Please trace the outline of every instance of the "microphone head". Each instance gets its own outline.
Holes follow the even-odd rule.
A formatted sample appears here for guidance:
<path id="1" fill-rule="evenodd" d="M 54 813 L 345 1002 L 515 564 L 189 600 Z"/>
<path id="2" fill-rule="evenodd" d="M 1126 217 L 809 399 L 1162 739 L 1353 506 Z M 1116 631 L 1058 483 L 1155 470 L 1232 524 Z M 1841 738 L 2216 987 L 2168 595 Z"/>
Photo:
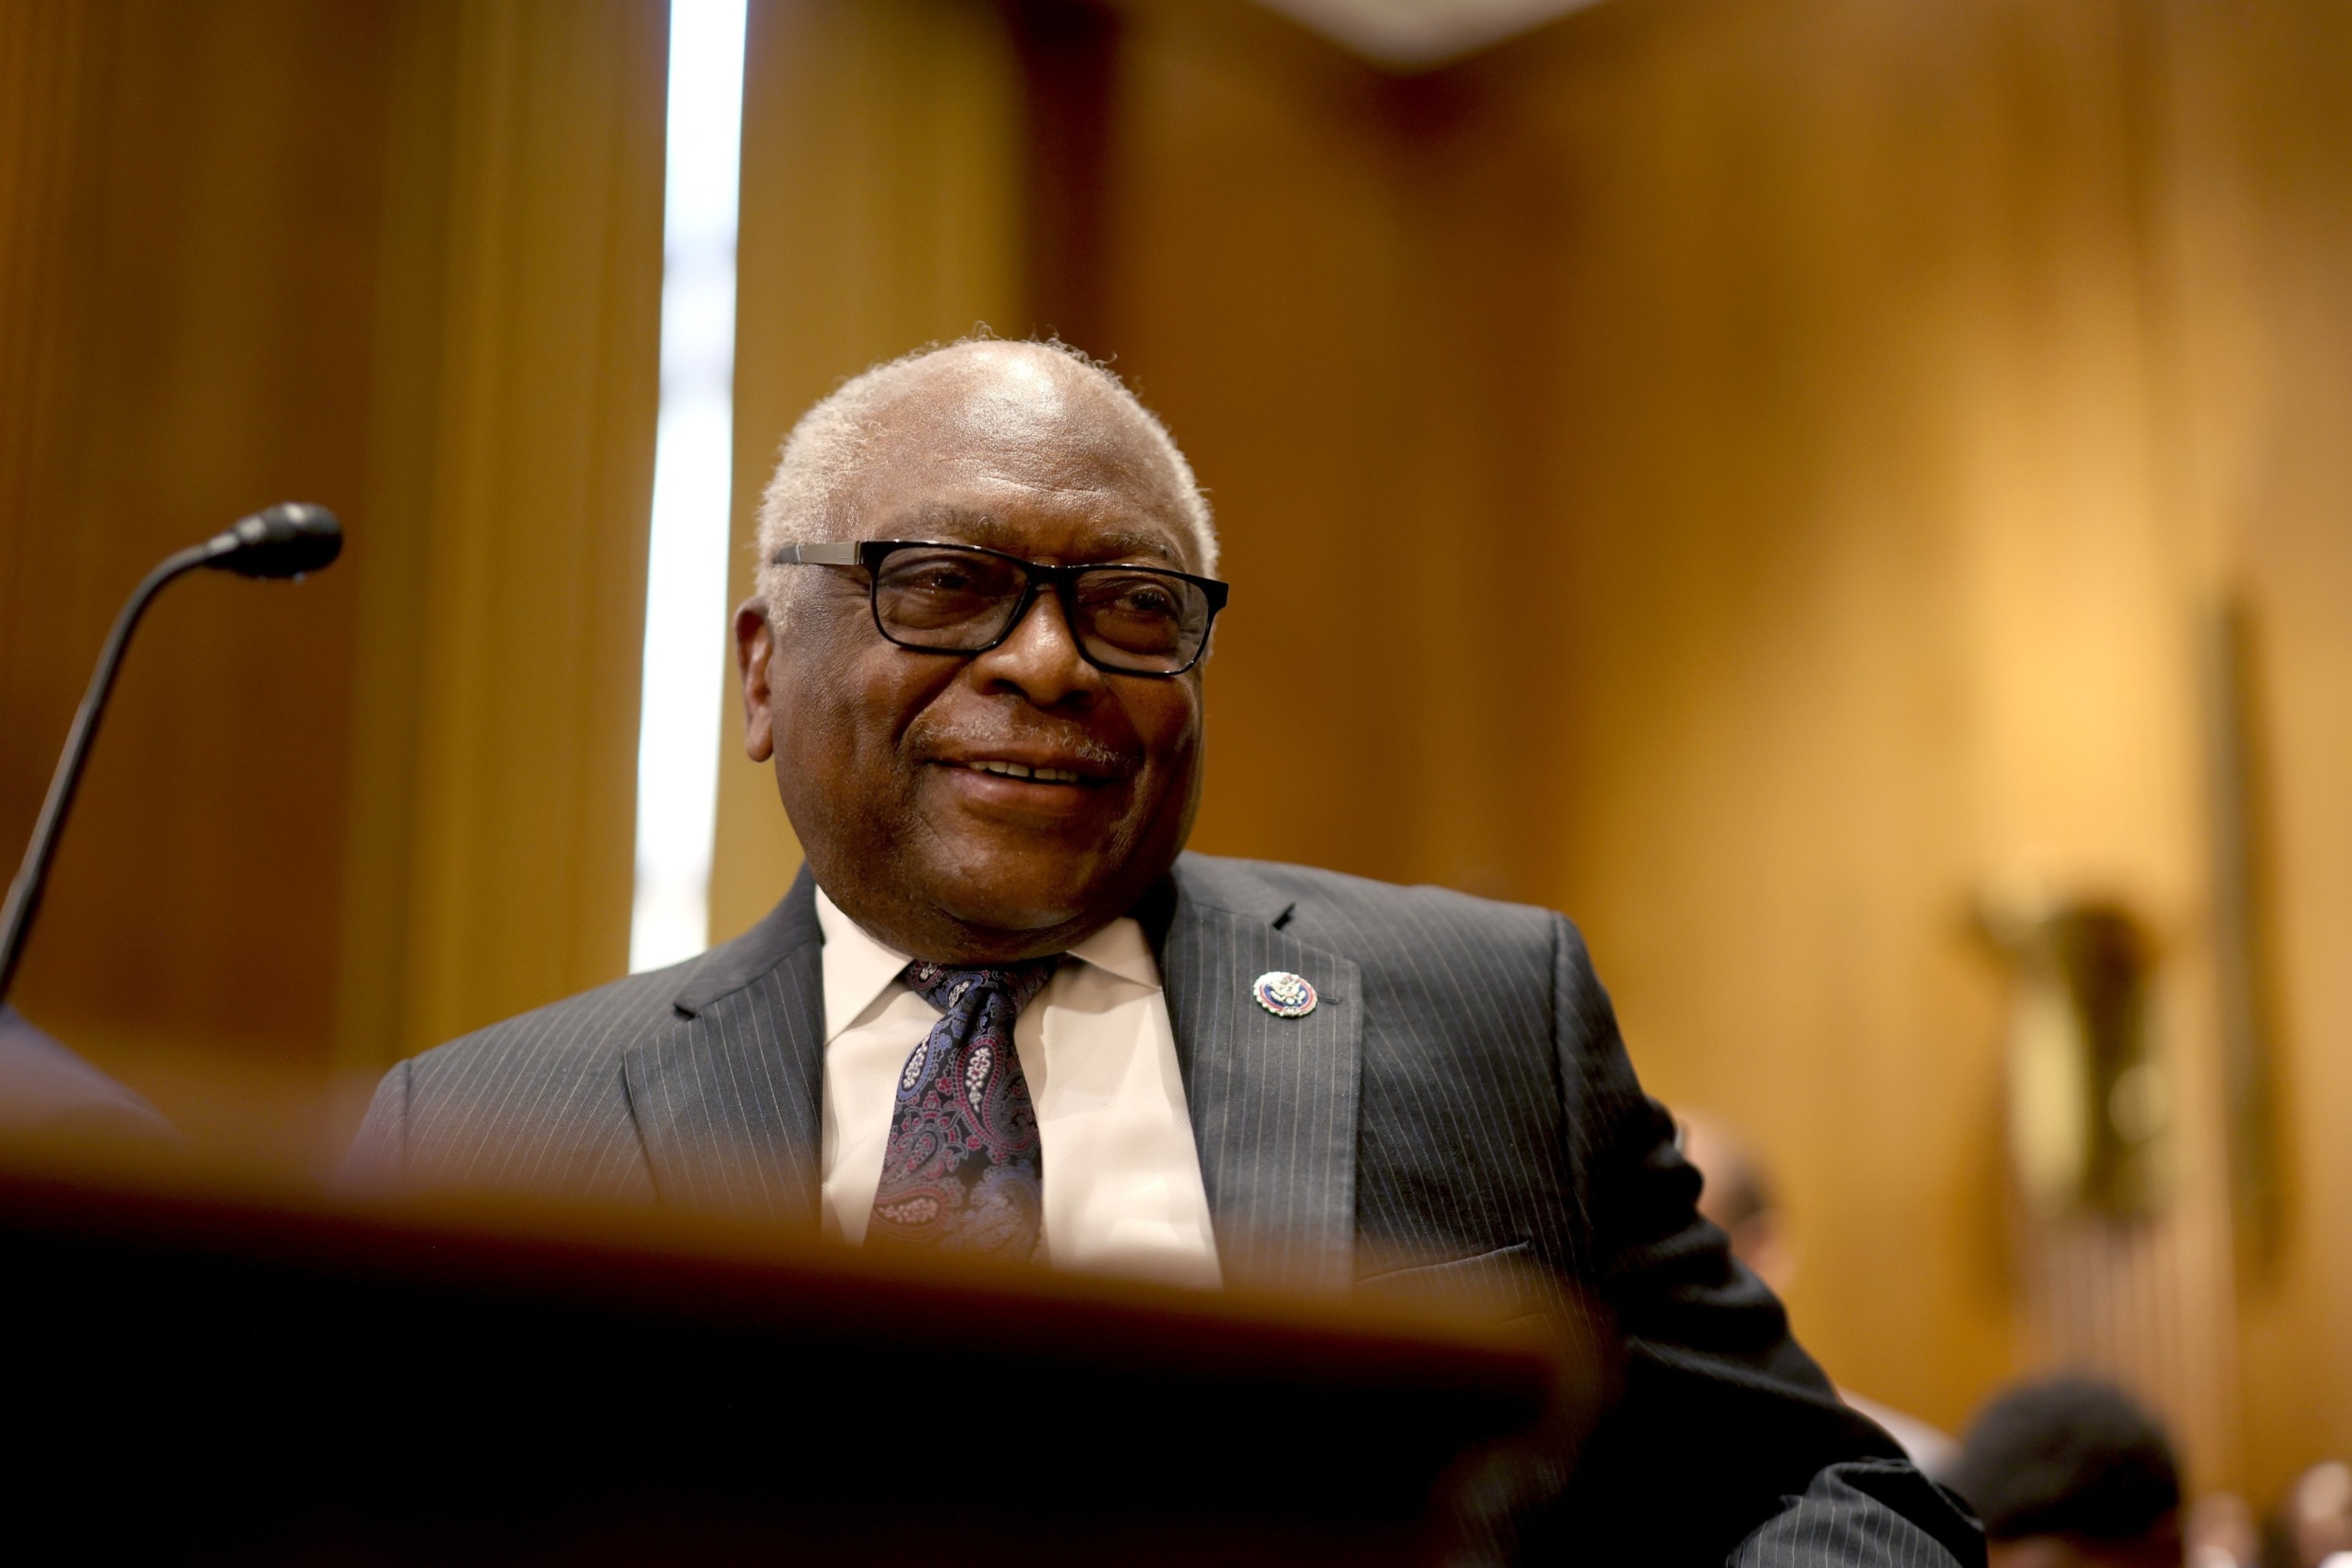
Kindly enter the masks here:
<path id="1" fill-rule="evenodd" d="M 210 542 L 211 557 L 205 564 L 255 578 L 290 578 L 321 569 L 337 560 L 343 543 L 340 521 L 324 507 L 304 502 L 282 502 L 246 517 Z"/>

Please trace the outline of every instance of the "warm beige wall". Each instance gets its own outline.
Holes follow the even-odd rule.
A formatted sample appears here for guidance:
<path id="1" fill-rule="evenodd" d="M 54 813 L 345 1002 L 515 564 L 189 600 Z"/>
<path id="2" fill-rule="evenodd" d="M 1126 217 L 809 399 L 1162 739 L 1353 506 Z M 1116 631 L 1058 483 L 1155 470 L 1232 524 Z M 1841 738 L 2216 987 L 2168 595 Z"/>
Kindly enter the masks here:
<path id="1" fill-rule="evenodd" d="M 333 506 L 350 528 L 343 561 L 295 587 L 205 576 L 173 588 L 135 644 L 20 981 L 26 1013 L 152 1093 L 186 1123 L 241 1139 L 311 1138 L 300 1087 L 280 1099 L 253 1073 L 315 1083 L 331 1064 L 371 1073 L 403 1053 L 616 974 L 625 966 L 644 550 L 656 404 L 666 6 L 655 0 L 386 0 L 372 4 L 16 0 L 0 7 L 0 836 L 12 867 L 101 634 L 121 595 L 152 561 L 257 506 L 295 495 Z"/>
<path id="2" fill-rule="evenodd" d="M 2259 799 L 2269 840 L 2278 1084 L 2284 1131 L 2285 1223 L 2279 1256 L 2241 1291 L 2248 1471 L 2275 1479 L 2320 1453 L 2352 1453 L 2352 1143 L 2343 1133 L 2352 1115 L 2352 19 L 2332 6 L 2274 5 L 2231 12 L 2182 4 L 2166 9 L 2160 113 L 2167 163 L 2155 217 L 2168 356 L 2163 395 L 2179 439 L 2168 474 L 2186 533 L 2213 577 L 2242 591 L 2252 616 Z"/>
<path id="3" fill-rule="evenodd" d="M 377 531 L 362 604 L 336 1049 L 341 1061 L 368 1069 L 625 972 L 633 883 L 635 754 L 658 363 L 667 7 L 658 0 L 500 0 L 409 7 L 398 41 L 372 410 L 368 507 Z"/>
<path id="4" fill-rule="evenodd" d="M 65 1 L 0 5 L 0 848 L 11 876 L 75 705 L 119 602 L 153 562 L 257 507 L 294 496 L 330 503 L 358 525 L 367 465 L 367 396 L 391 7 L 241 1 L 206 7 Z M 363 543 L 337 570 L 294 586 L 204 574 L 172 588 L 134 643 L 58 860 L 16 998 L 27 1015 L 77 1043 L 178 1042 L 272 1063 L 321 1060 L 333 1024 L 347 718 Z"/>
<path id="5" fill-rule="evenodd" d="M 1496 65 L 1511 129 L 1556 202 L 1538 387 L 1554 417 L 1533 459 L 1495 451 L 1559 528 L 1567 656 L 1545 666 L 1562 742 L 1515 803 L 1551 849 L 1544 896 L 1589 922 L 1655 1089 L 1749 1125 L 1784 1177 L 1806 1259 L 1790 1294 L 1800 1325 L 1837 1375 L 1861 1390 L 1956 1426 L 1991 1382 L 2042 1354 L 2095 1354 L 2163 1398 L 2224 1470 L 2213 1387 L 2225 1323 L 2181 1266 L 2149 1286 L 2200 1348 L 2144 1366 L 2117 1346 L 2042 1343 L 2011 1308 L 2025 1283 L 2001 1234 L 1999 980 L 1967 936 L 1969 905 L 1989 880 L 2028 874 L 2064 892 L 2116 892 L 2168 931 L 2194 922 L 2200 869 L 2189 605 L 2155 507 L 2137 239 L 2128 199 L 2135 149 L 2115 13 L 2082 6 L 1943 21 L 1822 5 L 1808 12 L 1803 52 L 1777 47 L 1787 19 L 1745 5 L 1595 18 Z M 2192 1052 L 2210 1038 L 2190 993 L 2173 984 L 2175 1038 Z"/>
<path id="6" fill-rule="evenodd" d="M 1999 980 L 1966 934 L 1969 905 L 1991 882 L 2028 877 L 2059 892 L 2120 896 L 2164 935 L 2160 1027 L 2183 1086 L 2208 1083 L 2214 1037 L 2201 926 L 2205 868 L 2194 644 L 2200 590 L 2160 491 L 2145 234 L 2135 196 L 2149 159 L 2132 17 L 2120 6 L 2016 7 L 1962 19 L 1812 7 L 1801 53 L 1777 47 L 1786 18 L 1728 5 L 1564 29 L 1506 63 L 1523 108 L 1512 120 L 1561 195 L 1561 259 L 1549 282 L 1555 426 L 1537 480 L 1567 530 L 1573 658 L 1557 666 L 1567 784 L 1523 799 L 1532 819 L 1552 805 L 1558 897 L 1591 924 L 1659 1089 L 1748 1122 L 1785 1175 L 1807 1256 L 1791 1306 L 1832 1370 L 1857 1388 L 1956 1425 L 1995 1378 L 2036 1363 L 2083 1358 L 2126 1376 L 2172 1414 L 2205 1480 L 2235 1476 L 2226 1232 L 2208 1096 L 2182 1093 L 2179 1202 L 2151 1236 L 2116 1244 L 2085 1288 L 2114 1309 L 2103 1322 L 2059 1310 L 2039 1268 L 2053 1243 L 2030 1232 L 2003 1244 Z"/>

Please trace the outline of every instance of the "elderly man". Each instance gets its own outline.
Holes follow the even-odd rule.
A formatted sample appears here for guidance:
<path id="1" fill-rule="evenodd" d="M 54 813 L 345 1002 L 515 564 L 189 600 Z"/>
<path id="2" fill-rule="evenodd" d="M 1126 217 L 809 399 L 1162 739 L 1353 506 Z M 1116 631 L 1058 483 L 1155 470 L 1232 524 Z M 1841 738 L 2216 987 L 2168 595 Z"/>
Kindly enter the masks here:
<path id="1" fill-rule="evenodd" d="M 1624 1346 L 1623 1390 L 1566 1498 L 1526 1538 L 1528 1552 L 1600 1561 L 1937 1564 L 1982 1556 L 1971 1525 L 1849 1410 L 1788 1334 L 1782 1310 L 1693 1208 L 1700 1179 L 1675 1151 L 1673 1122 L 1640 1091 L 1577 932 L 1557 914 L 1307 869 L 1182 854 L 1202 784 L 1204 656 L 1224 595 L 1207 506 L 1168 432 L 1110 374 L 1057 346 L 980 341 L 874 368 L 809 411 L 788 441 L 761 512 L 761 589 L 735 620 L 749 755 L 770 762 L 808 864 L 781 906 L 748 933 L 673 970 L 637 975 L 450 1044 L 393 1069 L 354 1151 L 357 1168 L 402 1184 L 545 1187 L 798 1219 L 850 1244 L 933 1248 L 1186 1281 L 1344 1290 L 1527 1267 L 1577 1284 L 1611 1309 Z"/>

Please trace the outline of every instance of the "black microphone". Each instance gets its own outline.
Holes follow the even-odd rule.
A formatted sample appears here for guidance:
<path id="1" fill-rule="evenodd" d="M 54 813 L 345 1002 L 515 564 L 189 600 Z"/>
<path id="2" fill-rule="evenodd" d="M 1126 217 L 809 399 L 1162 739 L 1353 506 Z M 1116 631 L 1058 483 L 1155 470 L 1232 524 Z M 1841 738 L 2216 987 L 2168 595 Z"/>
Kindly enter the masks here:
<path id="1" fill-rule="evenodd" d="M 283 502 L 249 515 L 198 548 L 207 552 L 205 565 L 255 578 L 296 578 L 331 564 L 338 558 L 343 542 L 340 522 L 327 509 L 309 502 Z"/>
<path id="2" fill-rule="evenodd" d="M 56 846 L 131 636 L 152 600 L 169 582 L 203 566 L 256 578 L 296 578 L 331 564 L 340 554 L 343 537 L 339 521 L 322 506 L 287 501 L 251 514 L 209 540 L 168 556 L 142 579 L 117 616 L 74 720 L 17 874 L 0 910 L 0 1002 L 7 996 L 44 889 Z"/>

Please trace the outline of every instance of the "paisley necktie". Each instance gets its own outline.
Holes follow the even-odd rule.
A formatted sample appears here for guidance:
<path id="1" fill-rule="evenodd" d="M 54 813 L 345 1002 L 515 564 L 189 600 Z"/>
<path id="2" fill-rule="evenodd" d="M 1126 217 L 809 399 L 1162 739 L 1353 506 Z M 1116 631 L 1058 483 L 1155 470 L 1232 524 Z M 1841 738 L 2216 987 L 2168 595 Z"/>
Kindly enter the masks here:
<path id="1" fill-rule="evenodd" d="M 867 1231 L 869 1240 L 1026 1261 L 1038 1251 L 1042 1217 L 1041 1149 L 1034 1109 L 1014 1046 L 1013 1026 L 1020 1011 L 1045 985 L 1059 957 L 991 967 L 950 968 L 919 961 L 907 965 L 901 979 L 944 1015 L 909 1056 L 899 1077 L 881 1179 Z"/>

